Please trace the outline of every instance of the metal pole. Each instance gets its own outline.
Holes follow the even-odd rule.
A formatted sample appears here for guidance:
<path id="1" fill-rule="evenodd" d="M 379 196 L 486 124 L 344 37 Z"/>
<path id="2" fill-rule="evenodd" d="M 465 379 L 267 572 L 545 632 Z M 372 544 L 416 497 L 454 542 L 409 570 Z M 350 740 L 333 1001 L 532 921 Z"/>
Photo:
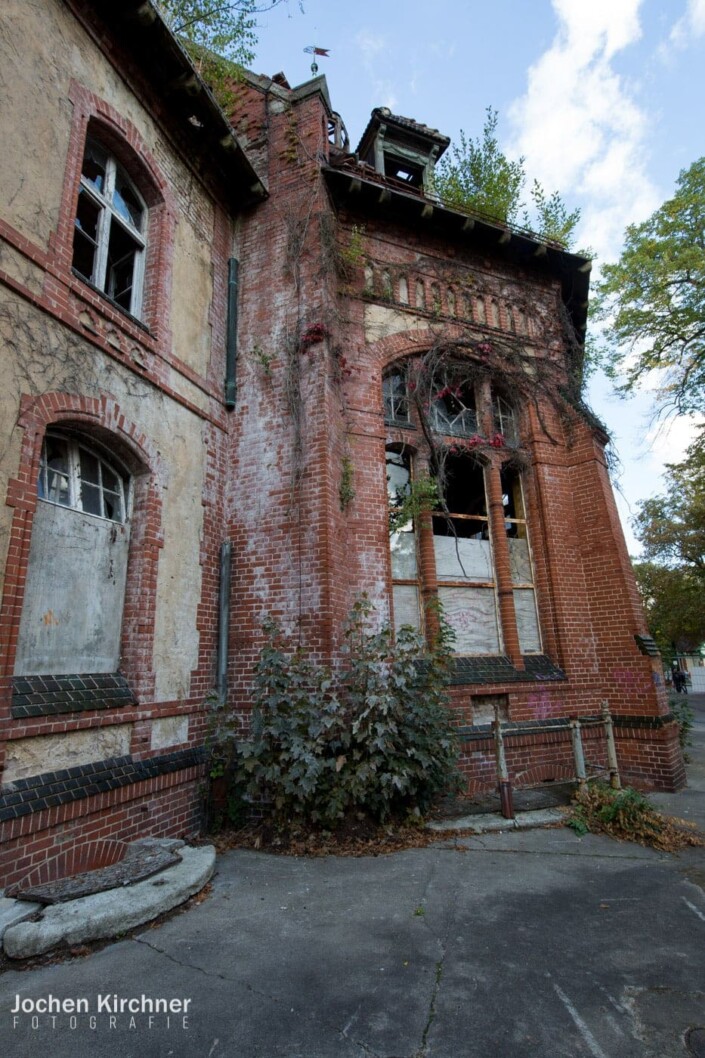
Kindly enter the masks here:
<path id="1" fill-rule="evenodd" d="M 610 775 L 610 784 L 613 789 L 621 790 L 621 786 L 614 734 L 613 723 L 607 700 L 602 702 L 602 714 L 607 746 L 607 756 Z"/>
<path id="2" fill-rule="evenodd" d="M 570 721 L 572 743 L 575 766 L 575 774 L 580 790 L 583 791 L 587 784 L 587 779 L 581 732 L 581 726 L 580 722 L 577 718 Z"/>
<path id="3" fill-rule="evenodd" d="M 218 611 L 219 616 L 218 625 L 217 656 L 216 664 L 217 678 L 216 686 L 219 702 L 225 704 L 227 697 L 227 674 L 230 604 L 230 588 L 232 543 L 227 541 L 221 544 L 220 553 L 220 569 Z"/>
<path id="4" fill-rule="evenodd" d="M 225 389 L 225 405 L 230 411 L 235 407 L 237 391 L 237 347 L 239 265 L 237 258 L 230 258 L 228 265 L 227 308 L 226 335 L 226 366 Z"/>
<path id="5" fill-rule="evenodd" d="M 495 707 L 494 732 L 496 752 L 498 783 L 502 816 L 507 819 L 514 819 L 512 791 L 505 756 L 501 723 L 498 709 Z"/>

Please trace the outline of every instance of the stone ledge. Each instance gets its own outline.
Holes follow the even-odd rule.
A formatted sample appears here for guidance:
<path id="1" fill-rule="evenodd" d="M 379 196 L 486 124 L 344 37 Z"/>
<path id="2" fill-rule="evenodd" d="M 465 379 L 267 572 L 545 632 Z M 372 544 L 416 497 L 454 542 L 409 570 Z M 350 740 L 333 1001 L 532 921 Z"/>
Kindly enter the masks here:
<path id="1" fill-rule="evenodd" d="M 3 940 L 5 955 L 16 960 L 42 954 L 60 945 L 68 946 L 110 938 L 141 925 L 183 903 L 202 889 L 214 872 L 216 854 L 213 845 L 198 848 L 185 847 L 179 851 L 183 862 L 149 879 L 123 889 L 113 889 L 42 909 L 38 921 L 24 921 L 6 928 Z"/>

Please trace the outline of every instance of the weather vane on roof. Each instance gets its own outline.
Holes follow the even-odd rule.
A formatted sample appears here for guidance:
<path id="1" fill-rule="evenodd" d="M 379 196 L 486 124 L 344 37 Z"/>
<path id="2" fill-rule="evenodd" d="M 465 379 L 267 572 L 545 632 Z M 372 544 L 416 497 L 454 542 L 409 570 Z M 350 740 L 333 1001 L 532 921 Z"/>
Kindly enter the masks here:
<path id="1" fill-rule="evenodd" d="M 317 46 L 312 45 L 304 48 L 304 52 L 313 55 L 314 57 L 311 64 L 311 72 L 314 77 L 317 75 L 319 68 L 315 57 L 318 56 L 328 57 L 329 53 L 329 49 L 325 49 Z"/>

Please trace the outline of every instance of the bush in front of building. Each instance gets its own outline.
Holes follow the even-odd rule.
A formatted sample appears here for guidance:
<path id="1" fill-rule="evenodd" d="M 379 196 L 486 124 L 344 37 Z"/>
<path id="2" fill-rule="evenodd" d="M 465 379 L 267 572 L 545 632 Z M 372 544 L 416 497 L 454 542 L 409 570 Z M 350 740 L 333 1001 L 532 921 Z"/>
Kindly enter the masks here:
<path id="1" fill-rule="evenodd" d="M 256 700 L 250 741 L 241 746 L 241 772 L 249 796 L 265 805 L 276 824 L 305 823 L 333 830 L 353 813 L 379 822 L 423 812 L 443 792 L 459 789 L 461 781 L 457 766 L 458 748 L 447 705 L 448 654 L 449 634 L 442 621 L 436 647 L 431 651 L 422 637 L 408 627 L 393 635 L 388 625 L 379 630 L 371 629 L 372 607 L 364 596 L 354 607 L 345 630 L 344 659 L 335 673 L 313 662 L 302 649 L 288 651 L 277 626 L 270 622 L 266 627 L 268 638 L 256 669 Z"/>

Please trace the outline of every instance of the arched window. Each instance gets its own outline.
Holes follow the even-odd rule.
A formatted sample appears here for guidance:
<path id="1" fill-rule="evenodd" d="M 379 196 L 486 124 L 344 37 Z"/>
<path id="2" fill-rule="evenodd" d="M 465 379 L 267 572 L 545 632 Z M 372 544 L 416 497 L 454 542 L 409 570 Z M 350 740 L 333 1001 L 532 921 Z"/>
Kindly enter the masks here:
<path id="1" fill-rule="evenodd" d="M 147 210 L 144 200 L 120 163 L 96 139 L 90 138 L 86 141 L 75 222 L 72 265 L 75 271 L 99 289 L 124 310 L 138 317 L 141 311 Z"/>
<path id="2" fill-rule="evenodd" d="M 504 651 L 540 654 L 541 644 L 522 478 L 512 449 L 520 445 L 516 410 L 499 387 L 492 387 L 481 374 L 474 375 L 462 361 L 449 360 L 434 369 L 435 384 L 426 398 L 410 405 L 407 378 L 418 381 L 413 360 L 390 372 L 384 378 L 385 418 L 389 426 L 407 425 L 410 444 L 391 434 L 386 457 L 390 526 L 390 552 L 394 627 L 410 624 L 417 629 L 422 624 L 421 597 L 435 594 L 455 635 L 455 652 L 460 655 L 501 655 Z M 426 466 L 438 459 L 438 452 L 444 452 L 440 476 L 442 492 L 429 516 L 411 519 L 403 501 L 413 487 L 418 459 L 422 481 Z"/>
<path id="3" fill-rule="evenodd" d="M 43 445 L 37 482 L 38 500 L 33 520 L 27 576 L 14 675 L 46 675 L 117 672 L 120 664 L 120 642 L 128 558 L 131 479 L 127 469 L 98 442 L 75 432 L 48 432 Z"/>

